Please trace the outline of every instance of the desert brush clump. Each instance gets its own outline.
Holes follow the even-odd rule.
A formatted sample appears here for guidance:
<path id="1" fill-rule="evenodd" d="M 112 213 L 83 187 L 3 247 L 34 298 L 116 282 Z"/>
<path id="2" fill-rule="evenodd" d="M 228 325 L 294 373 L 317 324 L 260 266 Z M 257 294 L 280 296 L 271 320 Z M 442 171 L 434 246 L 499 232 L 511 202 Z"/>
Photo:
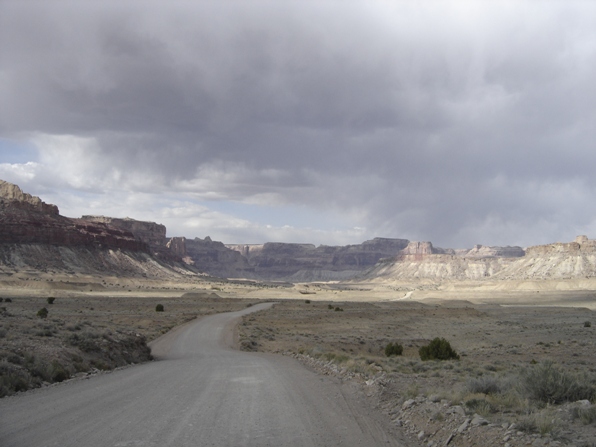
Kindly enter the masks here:
<path id="1" fill-rule="evenodd" d="M 547 409 L 543 411 L 531 413 L 520 418 L 516 422 L 516 429 L 528 433 L 538 433 L 542 435 L 546 435 L 557 436 L 560 431 L 560 421 L 556 418 L 551 409 Z"/>
<path id="2" fill-rule="evenodd" d="M 452 359 L 459 360 L 460 358 L 459 356 L 446 339 L 437 337 L 431 341 L 427 346 L 422 346 L 419 350 L 420 359 L 424 361 L 429 360 L 448 360 Z"/>
<path id="3" fill-rule="evenodd" d="M 581 375 L 572 373 L 549 361 L 546 361 L 525 370 L 521 373 L 521 380 L 520 384 L 524 393 L 532 400 L 546 404 L 558 404 L 583 400 L 595 401 L 596 397 L 596 385 L 593 377 L 589 377 L 585 374 Z"/>
<path id="4" fill-rule="evenodd" d="M 47 299 L 47 303 L 51 305 L 52 304 L 54 303 L 55 299 L 55 297 L 48 297 Z"/>
<path id="5" fill-rule="evenodd" d="M 48 311 L 46 307 L 39 309 L 37 313 L 37 317 L 44 319 L 47 318 L 49 312 Z"/>
<path id="6" fill-rule="evenodd" d="M 585 406 L 576 406 L 571 409 L 571 416 L 574 421 L 578 419 L 585 425 L 593 424 L 596 420 L 596 406 L 583 407 Z"/>
<path id="7" fill-rule="evenodd" d="M 157 304 L 155 309 L 157 313 L 158 312 L 163 312 L 164 310 L 164 306 L 161 304 Z"/>
<path id="8" fill-rule="evenodd" d="M 486 375 L 476 378 L 471 378 L 467 380 L 466 386 L 467 390 L 472 393 L 476 393 L 488 395 L 489 394 L 497 394 L 502 392 L 503 388 L 501 381 L 497 377 L 493 376 Z"/>
<path id="9" fill-rule="evenodd" d="M 386 356 L 388 357 L 395 356 L 399 356 L 403 354 L 403 346 L 400 344 L 396 342 L 397 343 L 391 343 L 387 344 L 384 351 Z"/>

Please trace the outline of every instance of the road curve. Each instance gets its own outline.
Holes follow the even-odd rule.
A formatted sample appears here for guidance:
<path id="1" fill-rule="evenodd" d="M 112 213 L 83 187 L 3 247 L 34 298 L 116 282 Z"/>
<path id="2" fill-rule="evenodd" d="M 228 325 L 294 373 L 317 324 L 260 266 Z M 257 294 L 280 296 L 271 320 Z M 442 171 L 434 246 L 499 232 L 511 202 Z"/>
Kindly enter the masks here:
<path id="1" fill-rule="evenodd" d="M 239 312 L 214 315 L 188 324 L 160 339 L 153 347 L 160 360 L 83 380 L 76 380 L 0 400 L 0 447 L 58 447 L 219 446 L 402 446 L 384 423 L 373 414 L 369 414 L 332 379 L 317 376 L 292 359 L 280 356 L 242 352 L 230 349 L 233 325 L 241 315 L 266 308 L 269 304 L 260 304 Z"/>

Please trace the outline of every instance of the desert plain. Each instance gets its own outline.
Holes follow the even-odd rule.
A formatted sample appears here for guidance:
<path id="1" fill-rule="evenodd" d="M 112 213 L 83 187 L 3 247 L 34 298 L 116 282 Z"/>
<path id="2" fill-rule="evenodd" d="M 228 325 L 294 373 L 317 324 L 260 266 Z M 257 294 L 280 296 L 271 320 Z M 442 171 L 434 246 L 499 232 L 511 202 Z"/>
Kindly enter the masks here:
<path id="1" fill-rule="evenodd" d="M 270 309 L 244 316 L 235 329 L 236 344 L 239 349 L 293 357 L 305 367 L 345 384 L 371 411 L 379 413 L 405 435 L 411 445 L 510 445 L 596 445 L 596 413 L 590 403 L 596 382 L 596 359 L 594 345 L 596 291 L 573 289 L 568 282 L 538 289 L 484 284 L 480 287 L 454 283 L 431 287 L 427 284 L 329 283 L 288 284 L 194 278 L 188 281 L 152 281 L 144 278 L 102 277 L 23 272 L 4 277 L 0 289 L 0 348 L 3 396 L 37 387 L 84 378 L 152 359 L 147 347 L 170 329 L 205 315 L 242 309 L 264 301 L 276 302 Z M 422 361 L 418 350 L 436 337 L 447 339 L 460 359 Z M 563 382 L 570 398 L 541 398 L 530 388 L 539 373 Z M 402 355 L 387 357 L 384 348 L 391 342 L 403 346 Z M 48 309 L 47 318 L 37 316 L 41 308 Z M 165 310 L 155 311 L 160 303 Z"/>

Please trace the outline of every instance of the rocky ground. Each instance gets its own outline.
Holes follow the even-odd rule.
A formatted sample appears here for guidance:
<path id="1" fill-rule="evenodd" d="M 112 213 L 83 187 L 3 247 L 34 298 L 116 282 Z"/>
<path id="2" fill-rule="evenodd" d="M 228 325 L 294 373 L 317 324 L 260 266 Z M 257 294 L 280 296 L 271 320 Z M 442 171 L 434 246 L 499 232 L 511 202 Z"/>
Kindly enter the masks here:
<path id="1" fill-rule="evenodd" d="M 376 405 L 411 437 L 412 442 L 421 445 L 486 446 L 563 445 L 596 446 L 596 407 L 590 402 L 596 395 L 593 312 L 584 308 L 556 307 L 503 307 L 497 304 L 480 305 L 462 301 L 435 302 L 431 304 L 412 302 L 373 303 L 353 302 L 323 302 L 305 299 L 280 302 L 273 309 L 245 317 L 240 327 L 239 336 L 243 349 L 273 352 L 293 356 L 319 372 L 359 383 Z M 421 362 L 417 350 L 429 343 L 435 337 L 445 337 L 460 355 L 459 360 Z M 384 348 L 390 342 L 403 344 L 403 356 L 385 357 Z M 561 392 L 562 397 L 552 397 L 549 387 Z M 537 391 L 533 384 L 549 382 Z"/>

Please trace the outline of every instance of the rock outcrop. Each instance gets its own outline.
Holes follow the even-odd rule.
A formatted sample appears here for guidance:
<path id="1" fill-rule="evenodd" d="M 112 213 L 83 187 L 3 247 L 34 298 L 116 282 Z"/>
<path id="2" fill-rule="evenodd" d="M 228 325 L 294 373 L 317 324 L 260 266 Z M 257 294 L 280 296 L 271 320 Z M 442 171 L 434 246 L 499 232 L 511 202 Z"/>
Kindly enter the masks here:
<path id="1" fill-rule="evenodd" d="M 213 241 L 208 236 L 204 239 L 197 238 L 193 239 L 186 239 L 185 243 L 187 256 L 191 260 L 195 268 L 202 272 L 208 273 L 214 276 L 230 278 L 254 278 L 254 269 L 246 258 L 236 251 L 226 247 L 222 242 Z"/>
<path id="2" fill-rule="evenodd" d="M 59 215 L 58 208 L 54 205 L 46 204 L 38 198 L 22 192 L 18 186 L 3 181 L 0 185 L 0 243 L 25 244 L 46 244 L 60 246 L 77 246 L 118 249 L 134 251 L 147 251 L 147 245 L 134 237 L 132 233 L 101 223 L 92 223 L 79 219 L 72 219 Z"/>
<path id="3" fill-rule="evenodd" d="M 167 247 L 166 228 L 164 225 L 146 221 L 140 221 L 129 218 L 117 218 L 102 216 L 97 216 L 85 215 L 79 220 L 97 224 L 103 224 L 112 228 L 116 228 L 134 235 L 134 238 L 148 245 L 153 254 L 158 254 L 167 253 Z"/>
<path id="4" fill-rule="evenodd" d="M 383 260 L 362 275 L 363 280 L 402 280 L 421 279 L 437 281 L 450 280 L 535 280 L 585 278 L 596 277 L 596 241 L 589 239 L 585 236 L 580 236 L 572 243 L 556 243 L 531 247 L 524 250 L 520 247 L 488 247 L 477 244 L 472 250 L 435 250 L 430 243 L 412 243 L 396 257 Z"/>
<path id="5" fill-rule="evenodd" d="M 54 215 L 58 215 L 59 211 L 57 205 L 47 204 L 39 198 L 23 192 L 18 186 L 7 182 L 3 180 L 0 180 L 0 201 L 10 203 L 12 207 L 18 208 L 22 208 L 26 210 L 33 210 L 43 214 Z"/>
<path id="6" fill-rule="evenodd" d="M 464 253 L 460 253 L 460 255 L 468 257 L 488 258 L 493 257 L 499 257 L 512 258 L 521 257 L 525 256 L 525 252 L 522 248 L 517 246 L 511 247 L 512 246 L 500 247 L 490 246 L 476 245 L 475 247 L 468 251 Z"/>
<path id="7" fill-rule="evenodd" d="M 155 224 L 139 223 L 135 221 L 113 226 L 111 218 L 93 219 L 72 219 L 60 215 L 56 206 L 44 203 L 41 199 L 22 192 L 19 187 L 0 180 L 0 271 L 11 271 L 23 269 L 32 269 L 42 271 L 53 271 L 78 272 L 88 274 L 105 274 L 166 277 L 170 278 L 179 276 L 178 272 L 169 265 L 156 262 L 155 258 L 151 256 L 149 243 L 133 234 L 129 229 L 148 229 L 145 234 L 149 234 L 148 241 L 157 241 L 156 234 L 163 234 L 165 240 L 165 227 Z M 164 250 L 168 250 L 164 243 Z"/>
<path id="8" fill-rule="evenodd" d="M 181 258 L 186 258 L 187 256 L 186 241 L 186 237 L 173 237 L 166 243 L 166 247 L 172 254 Z"/>
<path id="9" fill-rule="evenodd" d="M 228 248 L 236 251 L 247 259 L 252 270 L 245 270 L 246 276 L 261 279 L 272 279 L 298 281 L 329 280 L 342 280 L 352 278 L 368 268 L 375 265 L 382 258 L 394 256 L 408 246 L 409 241 L 402 239 L 377 238 L 359 244 L 344 246 L 333 246 L 291 243 L 269 243 L 254 245 L 247 244 L 233 245 L 227 245 Z"/>

